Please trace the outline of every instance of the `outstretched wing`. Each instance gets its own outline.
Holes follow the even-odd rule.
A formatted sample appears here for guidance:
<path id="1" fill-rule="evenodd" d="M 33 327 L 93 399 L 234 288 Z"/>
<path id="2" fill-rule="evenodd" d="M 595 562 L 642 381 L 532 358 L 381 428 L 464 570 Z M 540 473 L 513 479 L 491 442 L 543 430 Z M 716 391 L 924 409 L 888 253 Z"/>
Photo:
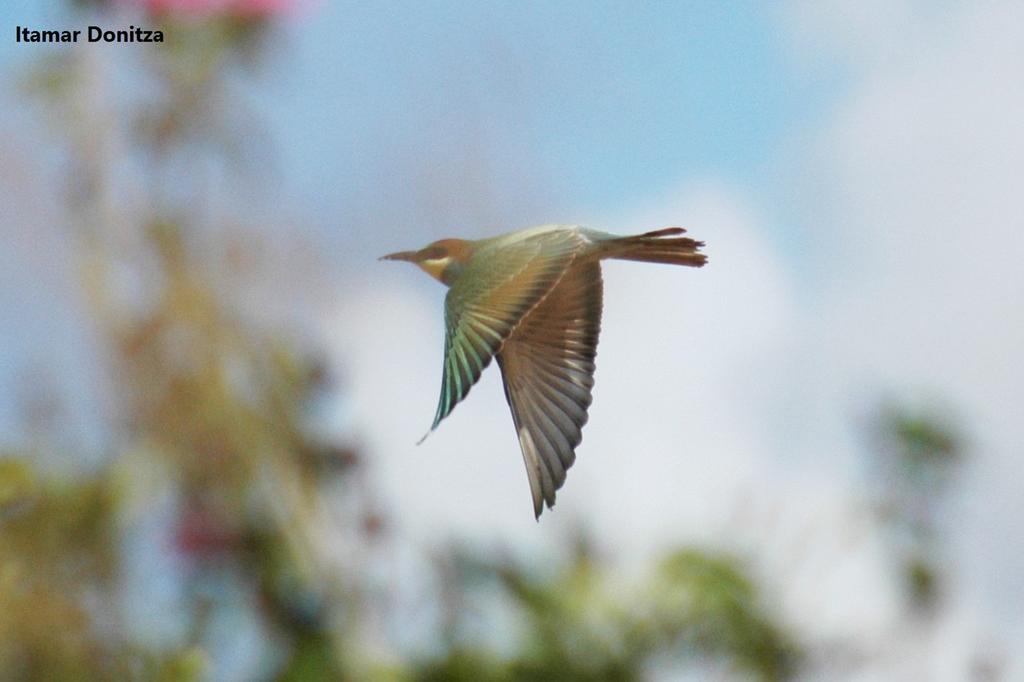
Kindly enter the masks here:
<path id="1" fill-rule="evenodd" d="M 497 356 L 502 372 L 506 395 L 517 431 L 533 497 L 535 517 L 539 518 L 545 502 L 550 509 L 554 504 L 556 492 L 564 483 L 567 471 L 575 461 L 575 448 L 582 440 L 582 428 L 588 417 L 602 307 L 602 282 L 600 264 L 596 260 L 573 265 L 541 303 L 529 312 L 505 343 Z"/>
<path id="2" fill-rule="evenodd" d="M 584 242 L 576 230 L 561 229 L 542 232 L 517 241 L 500 240 L 481 246 L 447 293 L 445 305 L 446 333 L 441 393 L 431 432 L 468 393 L 492 358 L 527 313 L 549 293 L 566 271 Z"/>

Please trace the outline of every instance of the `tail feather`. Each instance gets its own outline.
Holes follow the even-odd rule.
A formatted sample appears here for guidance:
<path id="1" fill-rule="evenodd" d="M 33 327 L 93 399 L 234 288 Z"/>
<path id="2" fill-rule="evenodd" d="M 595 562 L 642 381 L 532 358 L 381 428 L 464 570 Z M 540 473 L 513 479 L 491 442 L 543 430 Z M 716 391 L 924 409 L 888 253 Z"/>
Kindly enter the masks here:
<path id="1" fill-rule="evenodd" d="M 618 238 L 607 242 L 607 257 L 615 259 L 682 265 L 701 268 L 707 261 L 706 255 L 698 251 L 705 243 L 693 239 L 673 236 L 685 233 L 683 228 L 671 227 L 634 236 Z"/>

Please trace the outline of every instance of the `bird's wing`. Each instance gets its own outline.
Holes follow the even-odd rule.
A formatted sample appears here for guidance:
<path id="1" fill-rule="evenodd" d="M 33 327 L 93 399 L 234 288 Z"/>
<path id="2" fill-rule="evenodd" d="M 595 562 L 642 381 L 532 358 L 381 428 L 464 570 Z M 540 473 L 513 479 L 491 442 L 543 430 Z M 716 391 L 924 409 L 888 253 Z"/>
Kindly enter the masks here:
<path id="1" fill-rule="evenodd" d="M 506 395 L 517 431 L 533 497 L 535 516 L 539 518 L 544 502 L 550 508 L 554 505 L 555 497 L 575 459 L 575 448 L 582 440 L 582 430 L 592 398 L 591 393 L 602 307 L 602 281 L 599 263 L 595 260 L 574 264 L 545 299 L 527 315 L 505 343 L 497 356 L 502 372 Z"/>
<path id="2" fill-rule="evenodd" d="M 445 305 L 446 332 L 441 393 L 431 432 L 468 393 L 492 358 L 526 314 L 548 294 L 567 270 L 585 241 L 576 230 L 554 230 L 516 242 L 483 246 L 470 261 L 447 293 Z"/>

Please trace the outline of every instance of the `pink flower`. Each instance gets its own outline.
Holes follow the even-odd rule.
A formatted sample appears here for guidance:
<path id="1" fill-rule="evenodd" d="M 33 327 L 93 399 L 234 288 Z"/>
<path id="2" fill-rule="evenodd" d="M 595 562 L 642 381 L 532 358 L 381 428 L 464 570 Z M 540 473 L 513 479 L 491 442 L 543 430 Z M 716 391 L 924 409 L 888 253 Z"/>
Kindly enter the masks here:
<path id="1" fill-rule="evenodd" d="M 128 4 L 140 6 L 152 14 L 159 15 L 175 14 L 193 16 L 204 16 L 222 13 L 227 2 L 226 0 L 128 0 Z"/>
<path id="2" fill-rule="evenodd" d="M 183 555 L 197 559 L 207 559 L 239 549 L 242 539 L 240 534 L 218 515 L 200 507 L 183 510 L 178 518 L 173 540 L 175 548 Z"/>
<path id="3" fill-rule="evenodd" d="M 292 11 L 300 4 L 300 0 L 124 0 L 128 3 L 142 8 L 154 15 L 179 15 L 191 17 L 205 17 L 228 14 L 252 18 L 267 18 Z"/>
<path id="4" fill-rule="evenodd" d="M 283 14 L 296 8 L 299 3 L 294 0 L 236 0 L 230 3 L 231 11 L 237 14 L 256 17 L 261 16 L 270 16 Z"/>

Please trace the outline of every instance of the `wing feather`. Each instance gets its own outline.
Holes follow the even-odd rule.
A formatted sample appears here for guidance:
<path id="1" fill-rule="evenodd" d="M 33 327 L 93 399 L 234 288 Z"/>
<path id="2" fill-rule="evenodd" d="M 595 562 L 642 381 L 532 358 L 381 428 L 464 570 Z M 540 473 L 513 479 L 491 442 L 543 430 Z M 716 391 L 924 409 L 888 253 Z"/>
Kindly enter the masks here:
<path id="1" fill-rule="evenodd" d="M 565 481 L 566 473 L 575 461 L 575 449 L 582 440 L 582 428 L 587 420 L 587 410 L 592 400 L 593 377 L 602 305 L 602 281 L 599 263 L 593 260 L 574 263 L 545 299 L 524 317 L 496 355 L 502 371 L 506 397 L 511 409 L 529 479 L 536 518 L 542 512 L 544 504 L 554 506 L 556 492 Z"/>
<path id="2" fill-rule="evenodd" d="M 431 432 L 466 395 L 518 324 L 553 288 L 569 267 L 584 242 L 576 229 L 563 229 L 539 233 L 515 242 L 492 240 L 481 245 L 447 294 L 445 308 L 446 331 L 441 392 Z"/>

